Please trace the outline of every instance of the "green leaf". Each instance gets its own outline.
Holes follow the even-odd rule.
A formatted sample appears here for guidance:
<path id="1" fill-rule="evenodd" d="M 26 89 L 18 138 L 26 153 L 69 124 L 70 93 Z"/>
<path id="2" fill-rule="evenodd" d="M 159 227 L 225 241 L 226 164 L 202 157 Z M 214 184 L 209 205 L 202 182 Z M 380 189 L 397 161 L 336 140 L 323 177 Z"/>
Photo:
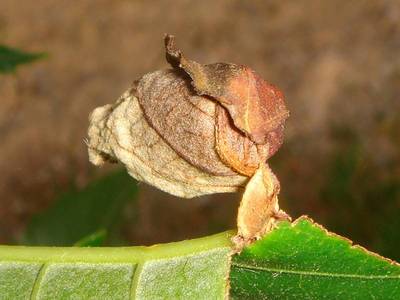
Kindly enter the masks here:
<path id="1" fill-rule="evenodd" d="M 231 294 L 232 299 L 400 299 L 400 269 L 399 265 L 370 252 L 359 246 L 352 246 L 350 241 L 328 232 L 320 226 L 315 224 L 309 218 L 303 217 L 292 224 L 286 222 L 280 223 L 279 227 L 270 233 L 261 240 L 244 249 L 241 253 L 233 257 L 230 276 Z"/>
<path id="2" fill-rule="evenodd" d="M 127 174 L 125 170 L 119 170 L 93 182 L 83 189 L 79 190 L 75 188 L 59 196 L 54 205 L 44 212 L 35 216 L 31 221 L 22 239 L 22 243 L 26 245 L 67 246 L 73 245 L 78 241 L 94 232 L 103 229 L 109 232 L 115 229 L 121 217 L 122 211 L 126 204 L 130 201 L 134 201 L 137 191 L 137 186 L 134 180 Z"/>
<path id="3" fill-rule="evenodd" d="M 32 295 L 32 299 L 188 299 L 225 299 L 230 257 L 232 252 L 230 240 L 232 231 L 204 238 L 150 247 L 82 248 L 75 247 L 65 248 L 0 246 L 0 299 L 25 299 Z M 400 266 L 358 246 L 353 246 L 350 241 L 329 232 L 306 217 L 302 217 L 293 223 L 283 222 L 273 231 L 232 258 L 229 277 L 230 295 L 232 299 L 398 299 L 400 294 Z"/>
<path id="4" fill-rule="evenodd" d="M 9 73 L 14 71 L 18 65 L 29 63 L 34 61 L 45 57 L 47 55 L 44 53 L 30 53 L 26 52 L 13 48 L 8 47 L 0 44 L 0 73 Z"/>
<path id="5" fill-rule="evenodd" d="M 223 299 L 226 292 L 226 280 L 229 270 L 229 254 L 231 250 L 231 244 L 230 240 L 232 233 L 227 232 L 216 235 L 198 239 L 149 247 L 83 248 L 0 246 L 0 299 L 134 299 Z"/>

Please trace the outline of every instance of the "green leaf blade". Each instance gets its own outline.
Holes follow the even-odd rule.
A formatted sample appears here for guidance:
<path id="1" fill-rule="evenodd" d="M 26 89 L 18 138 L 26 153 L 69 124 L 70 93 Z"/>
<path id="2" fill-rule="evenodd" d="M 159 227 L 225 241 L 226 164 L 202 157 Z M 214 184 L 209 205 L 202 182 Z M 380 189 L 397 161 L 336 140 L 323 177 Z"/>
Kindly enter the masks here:
<path id="1" fill-rule="evenodd" d="M 393 299 L 400 294 L 400 269 L 398 265 L 367 251 L 360 247 L 351 245 L 350 241 L 329 233 L 321 227 L 306 218 L 301 218 L 292 225 L 286 222 L 280 224 L 278 228 L 271 232 L 266 237 L 243 250 L 241 254 L 234 256 L 230 275 L 231 285 L 231 294 L 233 299 L 272 299 L 276 298 L 293 299 L 305 298 L 310 299 L 368 299 L 374 297 L 388 299 Z"/>
<path id="2" fill-rule="evenodd" d="M 26 52 L 0 44 L 0 73 L 9 73 L 14 72 L 17 66 L 24 64 L 30 63 L 37 60 L 45 57 L 47 55 L 44 53 L 32 53 Z"/>
<path id="3" fill-rule="evenodd" d="M 231 279 L 232 281 L 232 299 L 399 299 L 399 277 L 394 277 L 378 278 L 374 277 L 368 278 L 364 277 L 358 278 L 337 276 L 339 277 L 324 276 L 306 273 L 302 274 L 285 273 L 271 270 L 260 273 L 252 272 L 244 272 L 240 275 L 241 270 L 234 270 L 235 274 Z M 241 283 L 237 286 L 238 278 L 235 276 L 240 276 Z"/>

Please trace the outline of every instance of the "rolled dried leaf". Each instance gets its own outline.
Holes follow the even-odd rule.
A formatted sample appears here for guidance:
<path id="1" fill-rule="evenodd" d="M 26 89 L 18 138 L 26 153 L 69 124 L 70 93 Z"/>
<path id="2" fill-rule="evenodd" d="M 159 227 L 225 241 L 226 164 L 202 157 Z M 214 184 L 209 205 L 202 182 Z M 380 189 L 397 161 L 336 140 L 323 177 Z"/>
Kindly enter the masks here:
<path id="1" fill-rule="evenodd" d="M 245 245 L 253 241 L 258 239 L 271 230 L 275 226 L 277 222 L 283 219 L 290 220 L 290 218 L 284 211 L 280 210 L 278 202 L 278 196 L 280 188 L 279 181 L 267 165 L 262 165 L 251 178 L 247 185 L 239 207 L 237 219 L 238 233 L 234 240 L 238 248 L 240 249 Z"/>
<path id="2" fill-rule="evenodd" d="M 166 57 L 173 69 L 153 72 L 145 75 L 113 105 L 108 105 L 95 109 L 90 117 L 88 144 L 90 161 L 97 165 L 101 165 L 106 161 L 121 161 L 133 177 L 174 195 L 187 198 L 213 193 L 240 191 L 246 186 L 238 215 L 238 244 L 243 244 L 258 238 L 272 227 L 278 219 L 288 217 L 278 208 L 279 183 L 265 161 L 274 154 L 282 144 L 284 122 L 288 115 L 281 91 L 266 82 L 248 67 L 224 63 L 204 65 L 188 59 L 175 47 L 173 37 L 168 34 L 165 38 Z"/>

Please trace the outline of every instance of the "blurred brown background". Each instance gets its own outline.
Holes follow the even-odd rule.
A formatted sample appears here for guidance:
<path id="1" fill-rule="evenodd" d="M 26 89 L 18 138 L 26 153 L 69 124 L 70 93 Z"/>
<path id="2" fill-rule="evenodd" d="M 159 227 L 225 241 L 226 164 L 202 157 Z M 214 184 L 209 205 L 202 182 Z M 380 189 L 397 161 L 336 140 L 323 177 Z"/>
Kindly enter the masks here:
<path id="1" fill-rule="evenodd" d="M 398 0 L 375 1 L 210 1 L 125 1 L 121 0 L 73 1 L 38 0 L 34 1 L 0 0 L 0 43 L 30 51 L 46 51 L 49 57 L 32 65 L 21 67 L 16 74 L 0 77 L 0 171 L 0 243 L 13 243 L 19 240 L 32 216 L 50 207 L 57 193 L 67 190 L 71 183 L 83 187 L 94 178 L 108 172 L 107 168 L 100 170 L 89 164 L 84 141 L 90 111 L 97 106 L 113 102 L 134 80 L 145 73 L 166 67 L 162 38 L 166 32 L 176 35 L 179 46 L 193 59 L 206 63 L 221 61 L 248 65 L 284 91 L 291 116 L 287 124 L 285 144 L 270 163 L 281 181 L 281 207 L 295 217 L 307 214 L 330 229 L 385 255 L 399 258 L 400 232 L 400 4 Z M 177 199 L 142 184 L 136 205 L 125 207 L 121 232 L 128 244 L 164 242 L 209 234 L 234 227 L 239 195 L 219 195 L 189 200 Z"/>

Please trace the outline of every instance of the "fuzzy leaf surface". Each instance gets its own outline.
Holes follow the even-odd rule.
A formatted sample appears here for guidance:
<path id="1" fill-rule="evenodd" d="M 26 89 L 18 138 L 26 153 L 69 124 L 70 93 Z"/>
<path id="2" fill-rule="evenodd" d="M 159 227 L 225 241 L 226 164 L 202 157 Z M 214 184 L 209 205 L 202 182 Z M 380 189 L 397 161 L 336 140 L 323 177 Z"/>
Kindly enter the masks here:
<path id="1" fill-rule="evenodd" d="M 0 246 L 0 299 L 181 299 L 223 299 L 226 292 L 226 280 L 229 270 L 229 254 L 231 250 L 230 233 L 224 233 L 198 239 L 149 247 L 90 247 L 86 248 L 76 247 L 40 247 Z"/>

